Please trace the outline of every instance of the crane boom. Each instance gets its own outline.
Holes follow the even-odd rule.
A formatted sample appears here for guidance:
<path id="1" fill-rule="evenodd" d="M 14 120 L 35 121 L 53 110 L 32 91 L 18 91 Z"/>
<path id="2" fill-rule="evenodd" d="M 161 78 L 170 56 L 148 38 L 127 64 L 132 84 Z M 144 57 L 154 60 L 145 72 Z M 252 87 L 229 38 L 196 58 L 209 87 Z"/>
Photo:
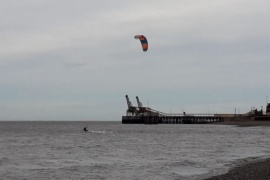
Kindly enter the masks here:
<path id="1" fill-rule="evenodd" d="M 144 107 L 143 106 L 138 97 L 137 95 L 136 98 L 139 109 L 140 108 Z"/>
<path id="2" fill-rule="evenodd" d="M 131 101 L 129 99 L 128 95 L 124 96 L 126 97 L 126 99 L 128 107 L 129 108 L 133 107 Z"/>

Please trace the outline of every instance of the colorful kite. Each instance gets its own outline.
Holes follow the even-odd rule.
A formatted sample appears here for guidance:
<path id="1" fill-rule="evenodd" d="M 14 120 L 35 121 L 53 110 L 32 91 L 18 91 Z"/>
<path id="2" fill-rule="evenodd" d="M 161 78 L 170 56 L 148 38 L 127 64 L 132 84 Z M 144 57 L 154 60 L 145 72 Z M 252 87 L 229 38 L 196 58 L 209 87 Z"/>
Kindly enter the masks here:
<path id="1" fill-rule="evenodd" d="M 146 52 L 148 49 L 148 42 L 145 36 L 143 35 L 135 35 L 134 39 L 135 37 L 135 39 L 139 39 L 141 43 L 143 51 Z"/>

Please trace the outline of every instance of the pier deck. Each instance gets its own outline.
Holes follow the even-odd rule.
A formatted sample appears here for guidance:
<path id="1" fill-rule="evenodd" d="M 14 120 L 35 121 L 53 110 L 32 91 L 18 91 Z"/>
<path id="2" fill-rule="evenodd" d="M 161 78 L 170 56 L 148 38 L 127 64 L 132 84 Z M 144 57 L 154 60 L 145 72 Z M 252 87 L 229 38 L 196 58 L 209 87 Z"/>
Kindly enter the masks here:
<path id="1" fill-rule="evenodd" d="M 203 124 L 207 123 L 220 122 L 224 121 L 224 118 L 219 116 L 203 115 L 194 115 L 190 116 L 122 116 L 122 124 Z"/>

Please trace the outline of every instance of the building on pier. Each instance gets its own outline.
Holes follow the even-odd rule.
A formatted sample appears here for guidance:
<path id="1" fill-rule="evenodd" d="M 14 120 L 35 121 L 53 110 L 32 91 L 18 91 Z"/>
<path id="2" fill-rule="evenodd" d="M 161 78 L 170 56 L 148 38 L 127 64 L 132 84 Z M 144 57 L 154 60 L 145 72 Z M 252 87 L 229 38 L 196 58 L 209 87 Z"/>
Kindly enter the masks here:
<path id="1" fill-rule="evenodd" d="M 266 115 L 270 115 L 270 103 L 267 103 L 266 110 Z"/>

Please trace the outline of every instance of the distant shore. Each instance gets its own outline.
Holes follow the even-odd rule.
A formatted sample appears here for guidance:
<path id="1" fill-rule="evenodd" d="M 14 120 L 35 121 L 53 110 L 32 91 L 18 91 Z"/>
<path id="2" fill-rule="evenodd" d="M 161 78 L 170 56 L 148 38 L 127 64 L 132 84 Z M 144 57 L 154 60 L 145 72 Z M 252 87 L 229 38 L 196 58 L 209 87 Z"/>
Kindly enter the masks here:
<path id="1" fill-rule="evenodd" d="M 213 123 L 213 124 L 228 125 L 235 125 L 243 127 L 250 126 L 270 126 L 270 121 L 262 121 L 256 120 L 256 121 L 251 118 L 246 117 L 242 117 L 240 118 L 224 118 L 226 119 L 222 122 Z"/>

